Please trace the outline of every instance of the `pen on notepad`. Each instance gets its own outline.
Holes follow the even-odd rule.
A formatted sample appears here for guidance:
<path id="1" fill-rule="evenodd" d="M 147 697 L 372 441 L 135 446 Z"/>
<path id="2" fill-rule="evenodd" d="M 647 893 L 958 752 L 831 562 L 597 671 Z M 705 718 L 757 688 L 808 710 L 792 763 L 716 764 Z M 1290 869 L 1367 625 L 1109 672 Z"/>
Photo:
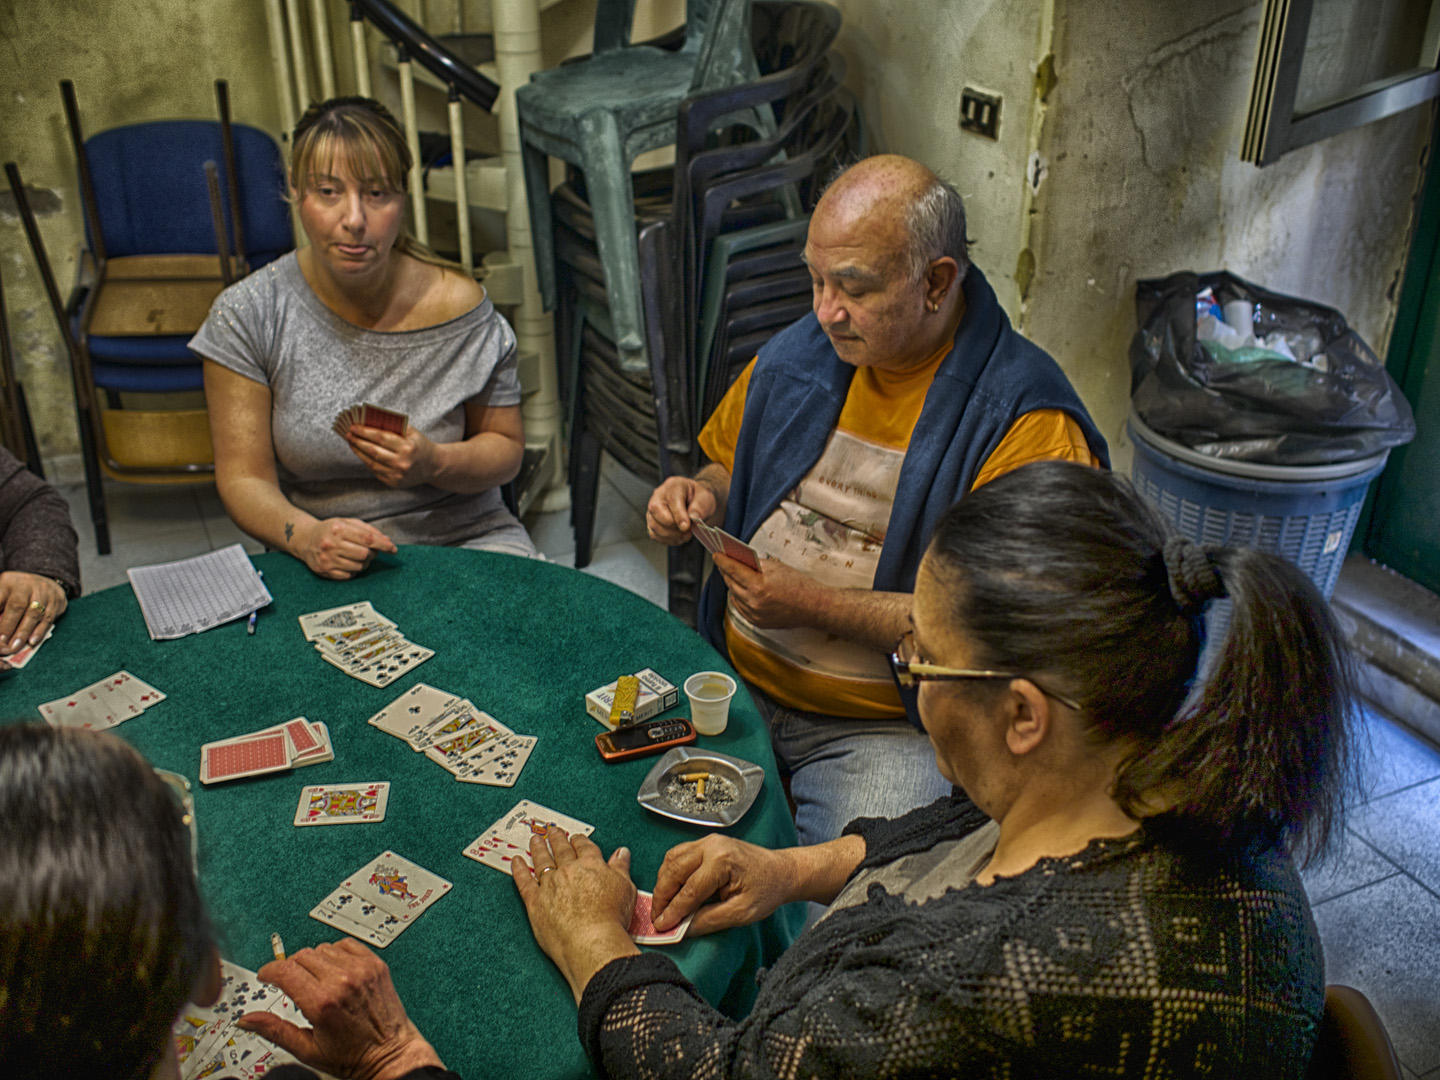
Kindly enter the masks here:
<path id="1" fill-rule="evenodd" d="M 286 955 L 282 939 L 278 933 L 272 932 L 270 938 L 273 956 L 276 961 L 285 961 Z"/>
<path id="2" fill-rule="evenodd" d="M 247 623 L 247 634 L 251 635 L 255 634 L 258 616 L 258 611 L 250 613 Z"/>

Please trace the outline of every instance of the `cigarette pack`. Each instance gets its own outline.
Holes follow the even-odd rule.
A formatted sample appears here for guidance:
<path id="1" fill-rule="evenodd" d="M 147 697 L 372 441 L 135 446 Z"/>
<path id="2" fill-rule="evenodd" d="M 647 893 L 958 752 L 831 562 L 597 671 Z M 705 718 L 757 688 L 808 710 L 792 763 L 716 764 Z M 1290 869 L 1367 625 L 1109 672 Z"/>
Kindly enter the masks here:
<path id="1" fill-rule="evenodd" d="M 634 674 L 639 679 L 639 690 L 634 716 L 635 722 L 642 722 L 678 704 L 679 689 L 652 669 L 647 668 Z M 618 680 L 587 693 L 585 700 L 587 713 L 608 729 L 614 730 L 609 720 Z"/>

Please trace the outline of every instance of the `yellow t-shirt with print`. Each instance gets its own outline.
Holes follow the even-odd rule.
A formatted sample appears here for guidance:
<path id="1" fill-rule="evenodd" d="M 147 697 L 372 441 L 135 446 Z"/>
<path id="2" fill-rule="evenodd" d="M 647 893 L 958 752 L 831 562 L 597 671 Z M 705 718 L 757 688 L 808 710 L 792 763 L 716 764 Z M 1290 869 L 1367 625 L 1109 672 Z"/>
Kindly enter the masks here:
<path id="1" fill-rule="evenodd" d="M 900 373 L 862 366 L 855 373 L 837 423 L 818 461 L 751 537 L 744 537 L 761 557 L 774 557 L 832 587 L 872 589 L 905 454 L 935 373 L 952 346 L 948 343 L 921 366 Z M 899 717 L 905 715 L 882 652 L 812 628 L 760 629 L 727 604 L 724 633 L 733 664 L 743 677 L 786 707 L 845 717 Z M 1062 410 L 1036 410 L 1018 418 L 983 465 L 971 490 L 1029 461 L 1063 459 L 1099 466 L 1078 424 Z M 754 360 L 738 378 L 699 435 L 700 446 L 711 460 L 731 471 Z"/>

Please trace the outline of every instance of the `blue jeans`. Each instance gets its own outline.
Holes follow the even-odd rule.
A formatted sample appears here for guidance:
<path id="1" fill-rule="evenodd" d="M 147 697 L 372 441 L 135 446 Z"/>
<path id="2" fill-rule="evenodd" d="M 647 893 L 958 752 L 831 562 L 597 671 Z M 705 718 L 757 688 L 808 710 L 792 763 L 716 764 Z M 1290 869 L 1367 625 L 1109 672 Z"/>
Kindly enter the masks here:
<path id="1" fill-rule="evenodd" d="M 770 728 L 773 750 L 782 772 L 791 775 L 791 795 L 796 805 L 796 827 L 801 845 L 822 843 L 839 837 L 845 825 L 857 817 L 895 817 L 951 793 L 953 784 L 939 773 L 930 739 L 904 719 L 874 720 L 850 719 L 788 709 L 752 686 L 751 693 Z"/>

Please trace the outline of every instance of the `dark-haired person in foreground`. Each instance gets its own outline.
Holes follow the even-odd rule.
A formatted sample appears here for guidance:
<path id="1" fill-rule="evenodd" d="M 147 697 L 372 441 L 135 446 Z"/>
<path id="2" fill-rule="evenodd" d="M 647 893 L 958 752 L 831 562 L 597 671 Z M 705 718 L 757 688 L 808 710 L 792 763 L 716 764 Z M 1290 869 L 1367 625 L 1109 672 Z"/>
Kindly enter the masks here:
<path id="1" fill-rule="evenodd" d="M 69 600 L 81 594 L 78 541 L 64 497 L 4 448 L 0 446 L 0 670 L 5 669 L 4 658 L 26 646 L 38 644 L 65 609 Z"/>
<path id="2" fill-rule="evenodd" d="M 207 1006 L 220 996 L 220 958 L 192 870 L 190 837 L 179 802 L 137 751 L 111 734 L 20 725 L 0 728 L 0 971 L 0 1076 L 36 1080 L 102 1077 L 106 1080 L 168 1080 L 179 1075 L 171 1028 L 188 1000 Z M 425 1080 L 451 1076 L 404 1013 L 383 962 L 357 941 L 347 940 L 300 951 L 285 962 L 266 964 L 259 974 L 288 993 L 315 1028 L 289 1028 L 287 1045 L 298 1056 L 335 1076 L 365 1080 Z M 266 1074 L 280 1080 L 315 1076 L 293 1064 Z M 243 1026 L 269 1036 L 266 1013 Z"/>
<path id="3" fill-rule="evenodd" d="M 717 834 L 671 849 L 654 888 L 657 927 L 668 928 L 693 911 L 692 936 L 752 922 L 795 900 L 831 904 L 767 974 L 750 1016 L 735 1022 L 708 1006 L 665 955 L 639 952 L 625 934 L 634 894 L 623 849 L 607 863 L 590 840 L 556 834 L 531 842 L 533 870 L 517 859 L 514 879 L 538 941 L 574 990 L 582 1041 L 600 1073 L 615 1077 L 1010 1076 L 1303 1077 L 1324 1007 L 1321 945 L 1291 855 L 1319 852 L 1339 820 L 1351 699 L 1344 651 L 1323 599 L 1295 566 L 1250 548 L 1206 549 L 1174 536 L 1124 479 L 1075 464 L 1038 463 L 1008 473 L 961 500 L 939 523 L 918 574 L 908 628 L 891 661 L 901 687 L 913 687 L 940 769 L 960 790 L 894 820 L 860 819 L 827 844 L 770 852 Z M 1197 701 L 1186 703 L 1201 651 L 1201 612 L 1222 595 L 1233 601 L 1233 618 L 1218 663 Z"/>

